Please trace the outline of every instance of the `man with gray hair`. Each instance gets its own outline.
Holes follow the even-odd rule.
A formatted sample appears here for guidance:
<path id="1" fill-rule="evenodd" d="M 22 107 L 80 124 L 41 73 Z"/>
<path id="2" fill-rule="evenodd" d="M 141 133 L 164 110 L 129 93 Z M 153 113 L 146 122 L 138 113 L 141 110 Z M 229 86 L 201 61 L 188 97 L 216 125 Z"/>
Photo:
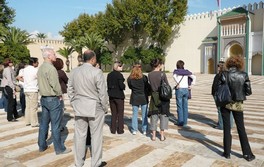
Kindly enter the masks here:
<path id="1" fill-rule="evenodd" d="M 41 97 L 42 115 L 41 115 L 38 140 L 39 150 L 41 152 L 45 151 L 48 147 L 47 142 L 48 133 L 49 129 L 49 123 L 51 123 L 52 136 L 55 152 L 57 154 L 65 154 L 71 152 L 71 149 L 66 149 L 63 142 L 61 138 L 60 126 L 62 118 L 62 111 L 60 106 L 62 95 L 61 89 L 56 68 L 51 63 L 56 61 L 56 57 L 55 53 L 53 49 L 48 47 L 42 48 L 42 55 L 44 59 L 43 63 L 38 70 L 37 75 L 39 90 Z"/>
<path id="2" fill-rule="evenodd" d="M 96 56 L 94 52 L 90 50 L 84 52 L 83 56 L 84 64 L 72 70 L 69 77 L 68 84 L 68 90 L 67 90 L 70 100 L 72 106 L 75 114 L 74 122 L 75 126 L 74 131 L 74 142 L 75 166 L 80 167 L 84 165 L 84 163 L 86 152 L 86 142 L 88 127 L 89 125 L 91 136 L 91 167 L 101 167 L 106 165 L 106 162 L 102 162 L 103 127 L 105 118 L 105 114 L 107 111 L 107 104 L 108 98 L 107 93 L 106 82 L 102 70 L 96 67 Z"/>

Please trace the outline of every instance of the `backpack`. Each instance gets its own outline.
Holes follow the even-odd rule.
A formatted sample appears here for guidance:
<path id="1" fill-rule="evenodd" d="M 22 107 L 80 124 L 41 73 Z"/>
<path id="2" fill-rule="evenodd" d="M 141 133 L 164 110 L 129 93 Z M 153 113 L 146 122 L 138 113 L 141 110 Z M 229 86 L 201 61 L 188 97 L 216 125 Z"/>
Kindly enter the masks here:
<path id="1" fill-rule="evenodd" d="M 162 72 L 161 74 L 161 78 L 160 85 L 158 90 L 160 99 L 164 101 L 169 101 L 172 97 L 172 90 L 170 86 L 170 85 L 167 84 L 164 79 L 163 74 Z"/>

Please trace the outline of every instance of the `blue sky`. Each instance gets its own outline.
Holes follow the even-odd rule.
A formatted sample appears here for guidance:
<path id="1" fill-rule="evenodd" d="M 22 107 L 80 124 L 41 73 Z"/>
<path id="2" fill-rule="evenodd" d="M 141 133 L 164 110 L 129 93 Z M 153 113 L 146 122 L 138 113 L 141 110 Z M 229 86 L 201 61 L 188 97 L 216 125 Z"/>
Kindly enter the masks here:
<path id="1" fill-rule="evenodd" d="M 78 17 L 80 13 L 84 13 L 94 14 L 100 11 L 104 11 L 107 3 L 112 3 L 112 0 L 6 0 L 9 6 L 16 10 L 16 14 L 15 21 L 12 25 L 27 31 L 33 34 L 39 32 L 47 34 L 51 38 L 59 38 L 59 31 L 63 30 L 63 26 L 67 23 Z M 205 12 L 218 9 L 217 0 L 188 0 L 188 14 L 192 14 L 201 12 Z M 221 0 L 221 7 L 224 8 L 236 6 L 255 2 L 259 3 L 261 0 Z"/>

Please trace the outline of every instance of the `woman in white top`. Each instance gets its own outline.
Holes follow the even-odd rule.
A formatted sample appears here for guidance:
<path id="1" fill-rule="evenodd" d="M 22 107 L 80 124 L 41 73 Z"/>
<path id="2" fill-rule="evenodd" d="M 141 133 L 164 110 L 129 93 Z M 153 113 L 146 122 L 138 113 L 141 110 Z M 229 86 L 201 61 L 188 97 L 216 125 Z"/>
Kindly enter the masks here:
<path id="1" fill-rule="evenodd" d="M 178 120 L 177 125 L 180 126 L 187 126 L 188 112 L 188 103 L 189 89 L 191 89 L 191 85 L 195 84 L 196 77 L 189 71 L 184 69 L 184 62 L 181 60 L 179 60 L 176 65 L 177 69 L 175 69 L 173 73 L 173 77 L 176 82 L 175 91 L 177 107 Z"/>

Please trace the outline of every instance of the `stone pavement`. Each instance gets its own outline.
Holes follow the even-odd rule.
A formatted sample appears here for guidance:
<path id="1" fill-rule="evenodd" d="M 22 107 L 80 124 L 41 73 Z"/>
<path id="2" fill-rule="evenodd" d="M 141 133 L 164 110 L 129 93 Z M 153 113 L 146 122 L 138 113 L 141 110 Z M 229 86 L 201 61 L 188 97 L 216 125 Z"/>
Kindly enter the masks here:
<path id="1" fill-rule="evenodd" d="M 125 133 L 121 135 L 114 135 L 109 132 L 110 114 L 107 114 L 104 129 L 103 160 L 107 162 L 107 167 L 122 167 L 126 166 L 133 167 L 149 167 L 153 166 L 158 167 L 221 167 L 232 166 L 255 167 L 264 167 L 264 90 L 264 77 L 260 76 L 250 76 L 252 83 L 253 93 L 245 103 L 245 109 L 244 113 L 245 119 L 245 123 L 249 139 L 253 152 L 256 156 L 256 161 L 248 162 L 242 158 L 240 145 L 236 128 L 232 129 L 233 142 L 232 147 L 232 153 L 230 161 L 221 156 L 223 135 L 221 130 L 217 130 L 212 127 L 217 121 L 217 112 L 211 95 L 210 94 L 212 80 L 214 75 L 207 75 L 197 74 L 197 82 L 192 91 L 192 98 L 189 102 L 189 128 L 180 128 L 174 125 L 175 120 L 177 117 L 176 110 L 175 97 L 171 101 L 171 110 L 172 116 L 169 123 L 169 128 L 166 132 L 166 141 L 160 141 L 159 138 L 155 141 L 150 140 L 150 134 L 144 135 L 140 132 L 133 136 L 129 130 L 131 126 L 132 109 L 129 103 L 129 89 L 126 90 L 127 97 L 125 101 Z M 43 166 L 48 167 L 52 167 L 56 166 L 60 167 L 73 166 L 74 160 L 72 152 L 65 155 L 55 155 L 52 143 L 49 149 L 42 153 L 38 152 L 37 140 L 38 134 L 38 128 L 32 128 L 24 125 L 23 117 L 17 122 L 7 122 L 5 112 L 0 111 L 0 167 L 20 167 L 24 166 L 33 167 Z M 69 104 L 68 98 L 66 101 L 66 109 L 64 119 L 67 129 L 62 133 L 66 146 L 73 149 L 73 130 L 74 126 L 73 121 L 73 112 Z M 90 166 L 90 156 L 88 152 L 85 166 Z M 169 81 L 173 86 L 173 80 L 169 75 Z M 53 142 L 49 133 L 49 143 Z"/>

